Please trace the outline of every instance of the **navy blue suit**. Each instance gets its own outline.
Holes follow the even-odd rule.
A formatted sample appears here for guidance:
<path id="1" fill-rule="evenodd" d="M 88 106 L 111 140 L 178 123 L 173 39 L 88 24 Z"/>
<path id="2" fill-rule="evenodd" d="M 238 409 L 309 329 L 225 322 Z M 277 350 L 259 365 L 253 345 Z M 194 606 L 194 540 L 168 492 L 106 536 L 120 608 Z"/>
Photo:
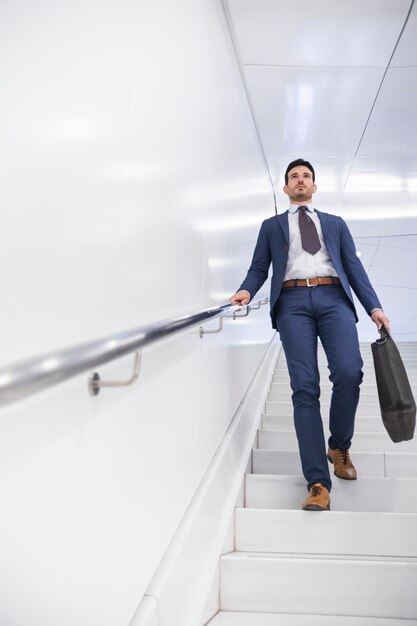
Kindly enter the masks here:
<path id="1" fill-rule="evenodd" d="M 369 315 L 374 308 L 383 308 L 356 253 L 356 248 L 346 223 L 340 217 L 317 211 L 320 221 L 324 240 L 334 267 L 341 281 L 341 285 L 282 288 L 287 265 L 289 246 L 288 212 L 269 218 L 262 223 L 251 264 L 246 277 L 239 289 L 248 290 L 252 299 L 267 278 L 271 262 L 273 267 L 270 298 L 272 326 L 279 331 L 287 362 L 293 392 L 294 420 L 299 445 L 302 466 L 309 488 L 316 482 L 322 482 L 330 491 L 331 483 L 326 456 L 323 426 L 320 410 L 320 393 L 317 357 L 317 340 L 319 336 L 327 357 L 333 389 L 329 419 L 330 447 L 344 450 L 350 447 L 354 429 L 354 420 L 359 397 L 359 386 L 362 380 L 362 363 L 356 327 L 357 316 L 351 291 L 351 287 Z"/>

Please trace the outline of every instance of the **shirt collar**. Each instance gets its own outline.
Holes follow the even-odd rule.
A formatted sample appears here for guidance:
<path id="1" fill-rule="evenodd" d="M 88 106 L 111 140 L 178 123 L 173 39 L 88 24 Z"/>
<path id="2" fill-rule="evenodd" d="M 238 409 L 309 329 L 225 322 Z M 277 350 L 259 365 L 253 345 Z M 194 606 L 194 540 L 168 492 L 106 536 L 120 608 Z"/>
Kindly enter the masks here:
<path id="1" fill-rule="evenodd" d="M 308 210 L 309 211 L 313 213 L 315 209 L 312 203 L 309 204 L 301 205 L 290 204 L 289 211 L 291 213 L 296 213 L 298 210 L 300 205 L 301 206 L 306 206 Z"/>

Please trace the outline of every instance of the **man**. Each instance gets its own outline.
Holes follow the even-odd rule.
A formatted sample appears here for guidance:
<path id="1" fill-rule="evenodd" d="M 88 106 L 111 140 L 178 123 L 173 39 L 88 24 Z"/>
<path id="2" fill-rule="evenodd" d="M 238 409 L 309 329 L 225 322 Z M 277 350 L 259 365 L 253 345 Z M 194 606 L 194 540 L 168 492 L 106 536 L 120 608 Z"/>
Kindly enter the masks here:
<path id="1" fill-rule="evenodd" d="M 330 510 L 331 481 L 328 460 L 333 464 L 334 475 L 351 481 L 358 477 L 349 454 L 354 428 L 354 418 L 359 399 L 359 387 L 362 380 L 362 363 L 356 327 L 357 318 L 350 286 L 379 329 L 383 323 L 389 330 L 389 321 L 357 255 L 354 242 L 346 224 L 341 218 L 314 210 L 312 197 L 316 190 L 314 167 L 307 161 L 299 159 L 290 163 L 286 170 L 284 192 L 290 197 L 289 211 L 265 220 L 261 227 L 250 268 L 241 286 L 230 302 L 237 305 L 247 305 L 266 280 L 271 261 L 273 265 L 270 300 L 272 324 L 279 332 L 287 362 L 293 394 L 294 420 L 303 471 L 309 492 L 307 499 L 301 504 L 304 510 Z M 326 452 L 319 400 L 320 393 L 317 354 L 318 336 L 326 353 L 333 387 L 329 420 L 330 436 Z"/>

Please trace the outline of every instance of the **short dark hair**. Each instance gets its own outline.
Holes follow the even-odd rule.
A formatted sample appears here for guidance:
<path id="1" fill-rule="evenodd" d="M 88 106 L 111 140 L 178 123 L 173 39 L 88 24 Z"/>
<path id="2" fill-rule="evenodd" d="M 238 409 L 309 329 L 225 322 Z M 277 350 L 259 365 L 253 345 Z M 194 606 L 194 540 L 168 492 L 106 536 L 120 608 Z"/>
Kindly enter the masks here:
<path id="1" fill-rule="evenodd" d="M 288 182 L 288 175 L 289 171 L 298 166 L 304 166 L 308 168 L 312 173 L 313 184 L 315 181 L 315 172 L 313 167 L 310 162 L 307 161 L 301 158 L 298 159 L 293 161 L 287 166 L 287 168 L 285 174 L 285 183 L 287 186 Z"/>

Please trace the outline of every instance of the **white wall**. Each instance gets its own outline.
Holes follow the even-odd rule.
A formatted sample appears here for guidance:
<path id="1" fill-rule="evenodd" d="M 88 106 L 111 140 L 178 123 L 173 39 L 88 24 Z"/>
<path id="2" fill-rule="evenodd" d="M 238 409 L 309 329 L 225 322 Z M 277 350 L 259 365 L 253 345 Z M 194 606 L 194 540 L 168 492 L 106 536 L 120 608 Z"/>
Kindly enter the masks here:
<path id="1" fill-rule="evenodd" d="M 273 211 L 271 189 L 248 111 L 220 2 L 209 0 L 70 0 L 18 0 L 0 5 L 0 171 L 2 299 L 0 333 L 1 364 L 146 323 L 222 303 L 237 288 L 248 267 L 259 223 Z M 197 328 L 145 351 L 140 382 L 129 390 L 104 390 L 98 399 L 88 397 L 84 376 L 0 412 L 0 623 L 9 626 L 103 626 L 128 623 L 188 504 L 272 336 L 266 306 L 243 321 L 226 321 L 224 333 L 199 339 Z M 101 369 L 102 376 L 125 378 L 130 373 L 131 357 Z"/>

